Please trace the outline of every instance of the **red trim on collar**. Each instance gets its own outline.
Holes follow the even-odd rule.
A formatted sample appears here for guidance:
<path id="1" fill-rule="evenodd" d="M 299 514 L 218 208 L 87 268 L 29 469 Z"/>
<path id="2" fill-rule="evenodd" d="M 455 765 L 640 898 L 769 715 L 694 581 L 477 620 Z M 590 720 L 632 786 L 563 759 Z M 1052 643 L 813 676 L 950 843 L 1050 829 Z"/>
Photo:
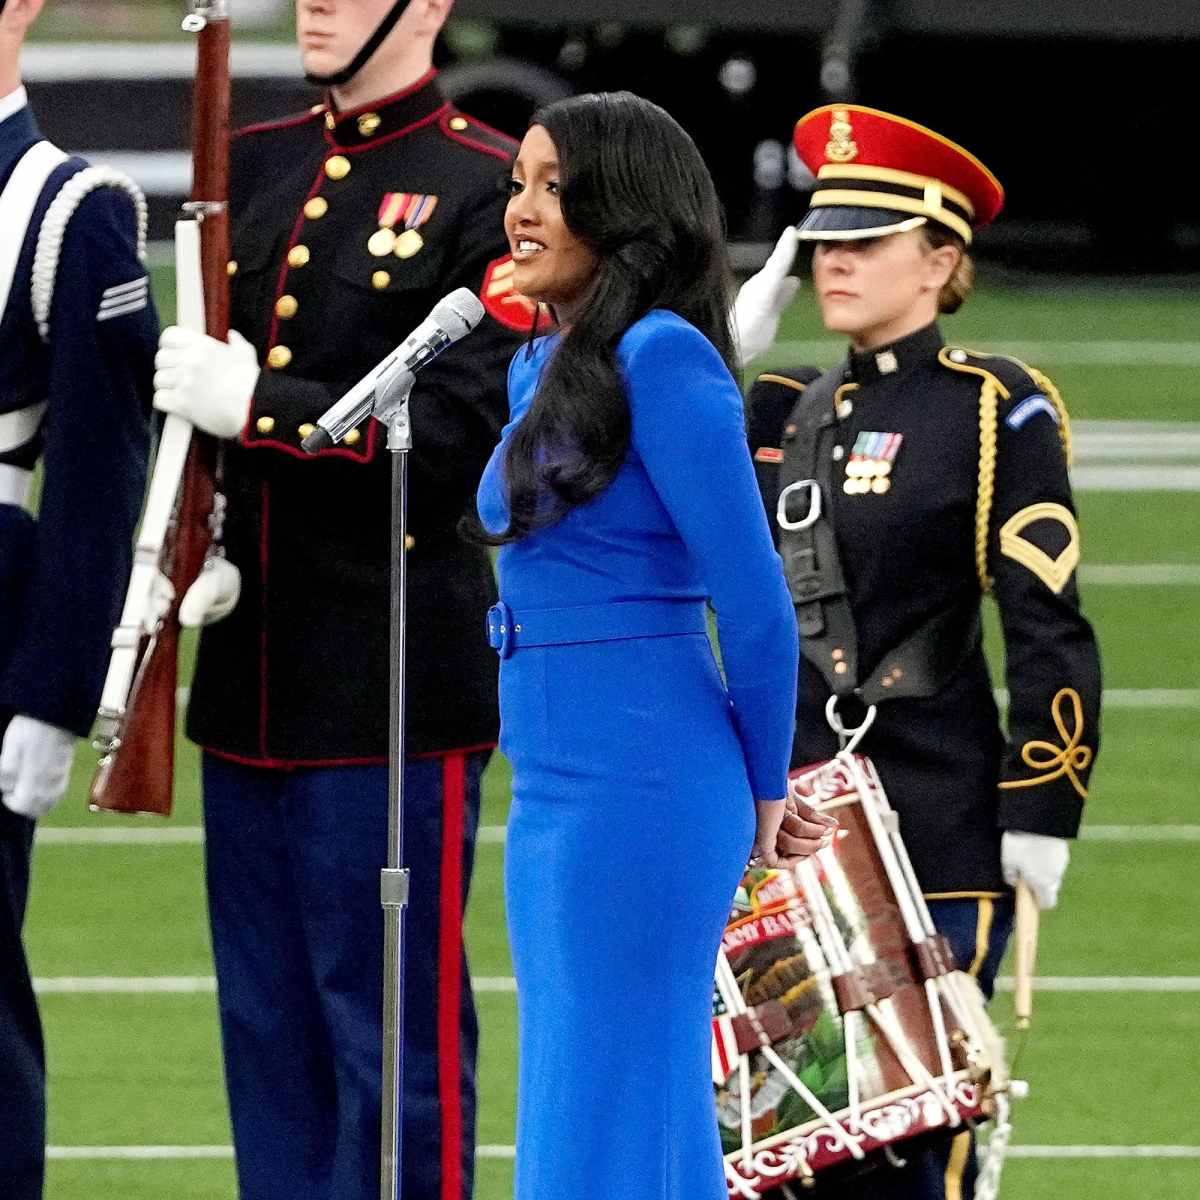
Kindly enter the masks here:
<path id="1" fill-rule="evenodd" d="M 449 120 L 452 115 L 463 115 L 465 119 L 479 125 L 473 119 L 461 114 L 446 112 L 439 122 L 439 126 L 444 135 L 452 140 L 477 151 L 491 155 L 506 163 L 511 162 L 513 154 L 472 138 L 449 127 Z M 500 134 L 510 141 L 514 140 L 505 135 Z M 447 103 L 446 109 L 453 107 Z"/>
<path id="2" fill-rule="evenodd" d="M 331 148 L 331 154 L 349 156 L 372 150 L 394 141 L 438 120 L 450 109 L 451 105 L 447 100 L 437 109 L 409 125 L 399 130 L 353 147 L 342 146 L 333 138 L 333 131 L 326 128 L 323 131 L 324 139 Z"/>
<path id="3" fill-rule="evenodd" d="M 351 109 L 334 111 L 330 97 L 326 102 L 326 110 L 334 113 L 336 119 L 350 118 L 369 112 L 376 112 L 412 95 L 424 88 L 438 76 L 437 68 L 431 68 L 426 74 L 404 89 Z"/>

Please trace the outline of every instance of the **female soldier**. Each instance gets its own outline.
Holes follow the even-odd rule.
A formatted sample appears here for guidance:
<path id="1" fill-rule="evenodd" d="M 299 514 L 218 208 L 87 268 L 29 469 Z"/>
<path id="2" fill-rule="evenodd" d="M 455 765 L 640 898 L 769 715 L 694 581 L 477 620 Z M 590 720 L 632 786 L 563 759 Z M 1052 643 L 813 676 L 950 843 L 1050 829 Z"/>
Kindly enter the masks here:
<path id="1" fill-rule="evenodd" d="M 713 970 L 725 917 L 752 843 L 763 862 L 815 850 L 827 824 L 797 820 L 780 833 L 794 712 L 796 637 L 790 602 L 758 501 L 731 358 L 722 221 L 711 181 L 693 142 L 663 110 L 627 93 L 570 98 L 536 113 L 514 165 L 506 220 L 519 292 L 550 305 L 561 329 L 517 354 L 509 373 L 510 421 L 482 479 L 478 511 L 499 551 L 500 602 L 490 615 L 490 638 L 501 654 L 501 747 L 513 763 L 513 803 L 507 837 L 507 906 L 519 1000 L 520 1061 L 516 1178 L 517 1200 L 717 1200 L 725 1194 L 708 1062 Z M 716 608 L 725 679 L 723 683 L 706 638 L 705 601 Z"/>
<path id="2" fill-rule="evenodd" d="M 850 339 L 847 360 L 816 380 L 812 371 L 762 375 L 751 390 L 749 428 L 755 463 L 797 612 L 802 653 L 793 765 L 829 759 L 839 744 L 823 713 L 832 695 L 843 727 L 857 726 L 869 705 L 879 706 L 861 746 L 880 772 L 934 919 L 962 967 L 977 975 L 989 995 L 1013 919 L 1010 885 L 1026 880 L 1043 908 L 1053 907 L 1080 819 L 1099 734 L 1100 674 L 1095 638 L 1080 610 L 1075 578 L 1080 541 L 1067 473 L 1070 443 L 1066 413 L 1050 380 L 1023 364 L 946 345 L 936 320 L 960 307 L 971 288 L 971 232 L 998 214 L 1004 195 L 995 177 L 971 154 L 922 126 L 872 109 L 843 105 L 820 108 L 798 121 L 794 145 L 815 176 L 815 188 L 798 236 L 813 242 L 813 287 L 826 327 Z M 920 1197 L 971 1196 L 974 1168 L 966 1135 L 936 1153 L 912 1155 L 909 1169 L 866 1185 L 872 1195 Z M 990 591 L 998 603 L 1005 641 L 1008 694 L 1007 736 L 1002 729 L 980 638 L 980 599 Z"/>

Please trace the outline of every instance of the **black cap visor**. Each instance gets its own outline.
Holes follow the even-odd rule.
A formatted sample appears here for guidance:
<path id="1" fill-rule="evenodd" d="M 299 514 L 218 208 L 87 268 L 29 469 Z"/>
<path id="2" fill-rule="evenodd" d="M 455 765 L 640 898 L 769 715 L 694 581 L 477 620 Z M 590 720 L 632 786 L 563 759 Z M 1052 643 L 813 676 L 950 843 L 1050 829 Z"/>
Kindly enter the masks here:
<path id="1" fill-rule="evenodd" d="M 889 209 L 832 205 L 810 208 L 797 227 L 798 236 L 801 240 L 824 241 L 866 239 L 905 231 L 925 224 L 928 218 Z"/>

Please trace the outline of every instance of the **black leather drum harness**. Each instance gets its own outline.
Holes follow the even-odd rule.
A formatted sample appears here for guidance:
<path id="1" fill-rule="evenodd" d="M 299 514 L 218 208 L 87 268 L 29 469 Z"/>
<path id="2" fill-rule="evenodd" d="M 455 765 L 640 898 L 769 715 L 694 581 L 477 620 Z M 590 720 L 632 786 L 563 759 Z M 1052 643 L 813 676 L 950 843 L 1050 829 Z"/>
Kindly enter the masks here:
<path id="1" fill-rule="evenodd" d="M 779 531 L 779 546 L 790 594 L 795 605 L 802 653 L 821 673 L 833 693 L 826 713 L 838 734 L 848 734 L 837 715 L 837 704 L 854 696 L 869 709 L 887 700 L 926 698 L 939 691 L 977 645 L 981 635 L 979 607 L 957 605 L 931 616 L 881 659 L 865 679 L 860 679 L 858 641 L 832 519 L 837 421 L 834 403 L 839 374 L 831 371 L 807 387 L 787 422 L 788 434 L 782 439 L 783 461 L 780 467 L 780 489 L 775 517 Z"/>

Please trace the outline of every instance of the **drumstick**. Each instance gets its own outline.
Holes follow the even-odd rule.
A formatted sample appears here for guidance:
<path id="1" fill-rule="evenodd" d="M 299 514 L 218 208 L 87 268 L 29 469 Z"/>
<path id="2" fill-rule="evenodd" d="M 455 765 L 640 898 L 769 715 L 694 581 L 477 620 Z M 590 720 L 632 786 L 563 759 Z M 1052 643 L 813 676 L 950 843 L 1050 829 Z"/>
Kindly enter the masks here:
<path id="1" fill-rule="evenodd" d="M 1033 892 L 1024 881 L 1017 883 L 1015 891 L 1015 996 L 1014 1007 L 1016 1026 L 1018 1030 L 1028 1029 L 1031 1021 L 1033 992 L 1033 980 L 1035 968 L 1040 914 Z"/>

